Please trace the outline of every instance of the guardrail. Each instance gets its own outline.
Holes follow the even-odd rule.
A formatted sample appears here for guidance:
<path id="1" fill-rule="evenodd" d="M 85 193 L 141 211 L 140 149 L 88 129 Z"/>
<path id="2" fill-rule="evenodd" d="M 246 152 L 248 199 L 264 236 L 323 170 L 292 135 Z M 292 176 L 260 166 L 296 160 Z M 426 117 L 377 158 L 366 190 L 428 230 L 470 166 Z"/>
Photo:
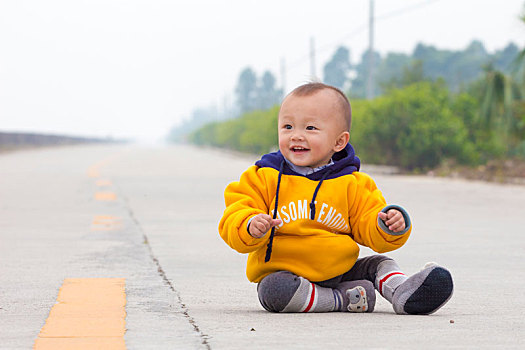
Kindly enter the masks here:
<path id="1" fill-rule="evenodd" d="M 63 145 L 68 145 L 90 143 L 107 143 L 124 142 L 110 138 L 93 138 L 46 134 L 28 133 L 6 132 L 0 132 L 0 150 L 19 149 L 17 148 Z"/>

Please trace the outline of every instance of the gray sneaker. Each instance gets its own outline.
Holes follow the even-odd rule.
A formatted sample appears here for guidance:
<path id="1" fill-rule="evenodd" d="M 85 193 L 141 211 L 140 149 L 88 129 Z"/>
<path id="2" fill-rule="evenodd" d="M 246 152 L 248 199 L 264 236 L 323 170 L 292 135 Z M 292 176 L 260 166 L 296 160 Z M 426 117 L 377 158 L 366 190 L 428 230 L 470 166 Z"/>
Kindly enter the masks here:
<path id="1" fill-rule="evenodd" d="M 432 314 L 448 302 L 453 293 L 453 282 L 451 274 L 447 269 L 432 263 L 427 265 L 419 272 L 410 277 L 395 289 L 393 296 L 392 303 L 394 310 L 397 314 L 404 314 L 423 315 Z"/>

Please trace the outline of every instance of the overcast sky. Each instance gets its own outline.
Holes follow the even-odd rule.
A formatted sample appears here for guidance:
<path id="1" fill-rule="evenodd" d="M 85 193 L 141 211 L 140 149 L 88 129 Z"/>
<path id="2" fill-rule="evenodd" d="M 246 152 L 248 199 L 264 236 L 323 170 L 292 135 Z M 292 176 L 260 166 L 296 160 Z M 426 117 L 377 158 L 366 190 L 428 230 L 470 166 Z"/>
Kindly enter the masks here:
<path id="1" fill-rule="evenodd" d="M 164 137 L 172 126 L 189 116 L 193 108 L 234 103 L 233 91 L 241 70 L 249 65 L 260 75 L 268 69 L 281 79 L 280 62 L 286 61 L 286 86 L 288 90 L 310 79 L 309 45 L 311 37 L 315 37 L 317 72 L 321 76 L 323 66 L 340 44 L 350 49 L 352 62 L 357 62 L 368 44 L 369 0 L 259 0 L 189 0 L 185 1 L 137 0 L 0 0 L 0 131 L 40 132 L 92 136 L 130 137 L 148 140 Z M 472 39 L 481 40 L 489 51 L 501 49 L 512 41 L 522 48 L 525 44 L 525 25 L 517 19 L 523 11 L 525 0 L 375 0 L 375 47 L 382 54 L 392 51 L 410 53 L 419 41 L 443 49 L 464 49 Z"/>

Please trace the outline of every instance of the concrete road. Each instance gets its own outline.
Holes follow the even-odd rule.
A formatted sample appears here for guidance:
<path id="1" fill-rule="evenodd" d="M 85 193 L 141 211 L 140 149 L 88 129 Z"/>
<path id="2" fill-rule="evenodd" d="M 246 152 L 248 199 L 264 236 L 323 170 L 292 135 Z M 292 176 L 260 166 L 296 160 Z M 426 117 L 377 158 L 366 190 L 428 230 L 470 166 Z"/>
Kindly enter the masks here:
<path id="1" fill-rule="evenodd" d="M 525 232 L 524 217 L 525 187 L 433 178 L 381 175 L 365 165 L 362 170 L 373 175 L 388 201 L 403 205 L 411 214 L 414 224 L 413 234 L 405 246 L 390 254 L 409 275 L 429 261 L 435 261 L 449 268 L 455 278 L 455 294 L 448 304 L 432 316 L 397 316 L 386 301 L 380 300 L 373 314 L 328 313 L 324 314 L 272 314 L 263 310 L 258 303 L 255 285 L 248 282 L 244 274 L 246 257 L 230 249 L 218 236 L 217 225 L 223 210 L 223 188 L 253 162 L 255 158 L 184 146 L 162 147 L 114 146 L 77 146 L 0 154 L 0 349 L 28 349 L 32 347 L 56 302 L 59 289 L 67 278 L 125 278 L 126 308 L 125 344 L 128 349 L 268 349 L 355 347 L 361 349 L 450 348 L 525 349 L 525 281 Z M 361 255 L 372 254 L 364 248 Z"/>

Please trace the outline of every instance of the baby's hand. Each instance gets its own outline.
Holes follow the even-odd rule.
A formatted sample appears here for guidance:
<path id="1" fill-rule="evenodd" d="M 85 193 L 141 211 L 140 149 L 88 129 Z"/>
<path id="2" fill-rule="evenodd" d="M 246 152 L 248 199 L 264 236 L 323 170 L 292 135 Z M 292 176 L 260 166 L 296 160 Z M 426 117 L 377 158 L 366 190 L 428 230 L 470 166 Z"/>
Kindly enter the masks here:
<path id="1" fill-rule="evenodd" d="M 391 209 L 386 212 L 380 212 L 378 215 L 379 217 L 391 231 L 396 232 L 400 232 L 404 230 L 406 226 L 405 225 L 405 221 L 403 216 L 401 212 L 395 209 Z"/>
<path id="2" fill-rule="evenodd" d="M 264 236 L 272 227 L 280 225 L 283 221 L 279 219 L 273 219 L 270 215 L 264 214 L 257 214 L 251 221 L 249 225 L 248 232 L 252 237 L 256 238 L 260 238 Z"/>

